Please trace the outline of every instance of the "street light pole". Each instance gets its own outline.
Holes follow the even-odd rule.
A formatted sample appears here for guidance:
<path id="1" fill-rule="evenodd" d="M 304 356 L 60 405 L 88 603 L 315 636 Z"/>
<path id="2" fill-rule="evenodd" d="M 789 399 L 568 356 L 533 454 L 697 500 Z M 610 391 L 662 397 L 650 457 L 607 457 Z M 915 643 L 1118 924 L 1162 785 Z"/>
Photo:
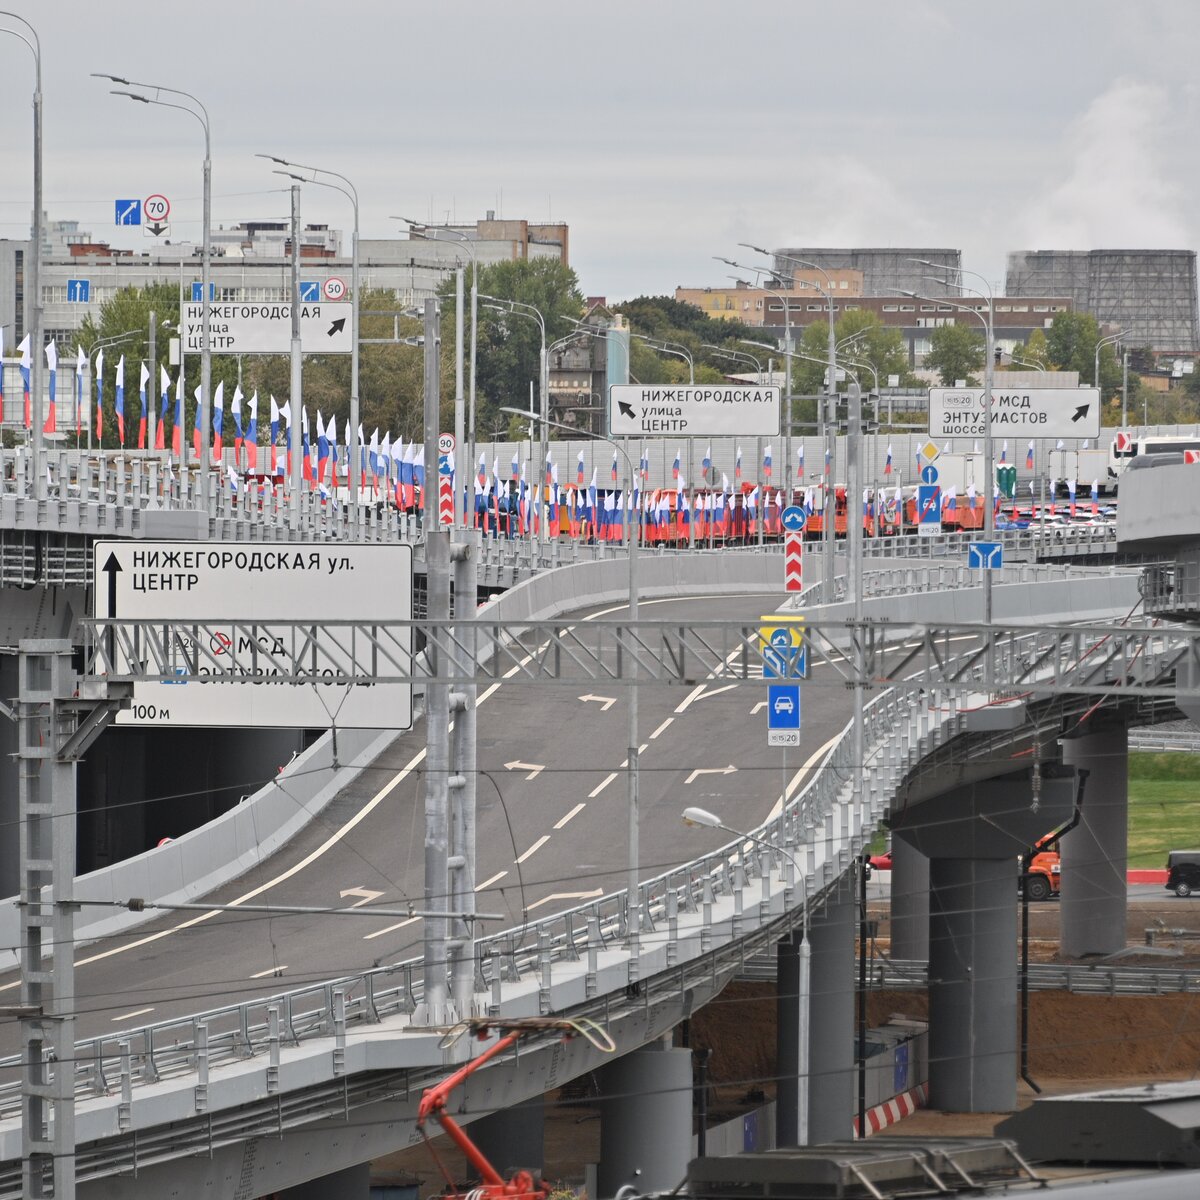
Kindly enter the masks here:
<path id="1" fill-rule="evenodd" d="M 35 85 L 33 97 L 33 223 L 31 231 L 32 251 L 26 266 L 27 291 L 32 298 L 31 312 L 30 347 L 31 431 L 33 486 L 35 499 L 43 500 L 46 493 L 46 481 L 42 463 L 44 454 L 42 385 L 43 325 L 44 311 L 40 280 L 40 260 L 44 237 L 43 218 L 42 87 L 40 39 L 34 26 L 18 13 L 0 9 L 0 16 L 19 21 L 30 32 L 28 37 L 16 29 L 0 29 L 0 33 L 7 33 L 25 43 L 33 56 L 35 68 Z"/>
<path id="2" fill-rule="evenodd" d="M 200 448 L 200 503 L 207 514 L 211 492 L 210 481 L 211 419 L 211 339 L 210 335 L 211 307 L 211 146 L 210 120 L 206 108 L 198 98 L 184 90 L 135 81 L 105 73 L 91 73 L 95 76 L 131 88 L 147 89 L 156 93 L 153 97 L 136 92 L 113 89 L 112 94 L 125 96 L 138 102 L 175 109 L 189 114 L 200 122 L 204 133 L 202 264 L 202 301 L 201 400 L 198 421 L 201 429 Z M 163 93 L 181 97 L 195 105 L 196 109 L 160 99 Z"/>
<path id="3" fill-rule="evenodd" d="M 344 175 L 328 169 L 294 162 L 266 154 L 257 154 L 262 157 L 288 168 L 311 172 L 312 179 L 294 175 L 287 171 L 278 172 L 303 183 L 309 183 L 327 187 L 339 192 L 350 200 L 353 210 L 351 288 L 353 332 L 351 346 L 351 372 L 349 429 L 347 436 L 347 449 L 349 457 L 350 522 L 356 528 L 361 486 L 361 455 L 358 430 L 361 421 L 359 380 L 360 376 L 360 257 L 359 253 L 360 209 L 358 192 L 353 183 Z M 327 175 L 341 181 L 345 186 L 315 177 L 319 175 Z"/>

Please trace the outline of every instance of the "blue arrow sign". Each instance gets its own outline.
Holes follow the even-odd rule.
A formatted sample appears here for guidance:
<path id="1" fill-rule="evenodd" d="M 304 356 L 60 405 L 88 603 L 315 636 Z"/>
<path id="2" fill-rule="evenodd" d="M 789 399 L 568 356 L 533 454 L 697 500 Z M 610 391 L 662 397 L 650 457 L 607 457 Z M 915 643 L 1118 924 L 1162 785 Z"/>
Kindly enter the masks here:
<path id="1" fill-rule="evenodd" d="M 141 225 L 142 209 L 142 203 L 140 199 L 116 199 L 115 204 L 115 225 L 120 226 L 137 226 Z"/>
<path id="2" fill-rule="evenodd" d="M 803 509 L 797 506 L 787 506 L 781 514 L 781 522 L 784 529 L 789 532 L 797 532 L 803 530 L 806 524 Z"/>
<path id="3" fill-rule="evenodd" d="M 937 468 L 931 463 L 924 466 L 921 470 L 920 475 L 922 482 L 928 485 L 932 485 L 938 483 L 939 474 Z"/>
<path id="4" fill-rule="evenodd" d="M 768 637 L 769 644 L 762 648 L 763 678 L 799 679 L 807 675 L 806 647 L 799 631 L 789 627 L 772 629 Z"/>
<path id="5" fill-rule="evenodd" d="M 67 301 L 73 303 L 90 303 L 90 279 L 67 279 Z"/>
<path id="6" fill-rule="evenodd" d="M 800 730 L 801 724 L 800 685 L 794 684 L 771 685 L 768 689 L 768 729 Z"/>
<path id="7" fill-rule="evenodd" d="M 976 541 L 968 544 L 968 568 L 995 570 L 1003 567 L 1003 544 L 999 542 L 990 542 Z"/>
<path id="8" fill-rule="evenodd" d="M 453 474 L 453 470 L 449 454 L 442 454 L 438 456 L 438 475 L 447 476 Z"/>
<path id="9" fill-rule="evenodd" d="M 299 285 L 299 298 L 301 302 L 306 303 L 320 302 L 321 298 L 321 285 L 319 281 L 301 281 Z"/>
<path id="10" fill-rule="evenodd" d="M 203 282 L 192 282 L 192 303 L 201 303 L 203 298 Z M 210 301 L 215 300 L 215 283 L 210 282 Z"/>

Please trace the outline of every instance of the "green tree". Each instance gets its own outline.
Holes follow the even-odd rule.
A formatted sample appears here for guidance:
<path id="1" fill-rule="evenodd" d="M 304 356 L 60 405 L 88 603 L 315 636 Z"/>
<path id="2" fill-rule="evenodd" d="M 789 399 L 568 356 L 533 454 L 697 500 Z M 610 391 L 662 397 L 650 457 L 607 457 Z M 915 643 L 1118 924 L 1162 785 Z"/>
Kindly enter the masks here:
<path id="1" fill-rule="evenodd" d="M 931 331 L 930 348 L 925 357 L 924 366 L 928 369 L 936 372 L 943 386 L 953 386 L 957 380 L 964 379 L 969 386 L 980 386 L 974 374 L 985 366 L 986 342 L 982 329 L 977 330 L 963 324 L 940 325 Z"/>

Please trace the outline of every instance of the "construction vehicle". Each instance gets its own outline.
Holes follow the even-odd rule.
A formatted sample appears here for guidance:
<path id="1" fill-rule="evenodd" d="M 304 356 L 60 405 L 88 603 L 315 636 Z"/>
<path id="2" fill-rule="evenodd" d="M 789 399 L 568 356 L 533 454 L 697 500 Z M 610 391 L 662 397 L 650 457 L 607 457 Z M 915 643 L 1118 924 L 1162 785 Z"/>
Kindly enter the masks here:
<path id="1" fill-rule="evenodd" d="M 416 1124 L 446 1182 L 448 1196 L 459 1197 L 459 1189 L 433 1146 L 425 1127 L 429 1119 L 435 1120 L 463 1154 L 480 1178 L 481 1184 L 470 1191 L 471 1200 L 547 1200 L 550 1188 L 528 1168 L 517 1169 L 507 1181 L 472 1141 L 462 1127 L 446 1111 L 446 1103 L 451 1092 L 481 1068 L 523 1039 L 552 1030 L 562 1031 L 565 1040 L 581 1035 L 603 1053 L 614 1053 L 615 1046 L 608 1034 L 588 1019 L 566 1020 L 547 1018 L 471 1019 L 454 1027 L 441 1042 L 441 1048 L 448 1048 L 468 1031 L 482 1041 L 501 1032 L 494 1043 L 443 1081 L 426 1089 L 419 1104 Z"/>

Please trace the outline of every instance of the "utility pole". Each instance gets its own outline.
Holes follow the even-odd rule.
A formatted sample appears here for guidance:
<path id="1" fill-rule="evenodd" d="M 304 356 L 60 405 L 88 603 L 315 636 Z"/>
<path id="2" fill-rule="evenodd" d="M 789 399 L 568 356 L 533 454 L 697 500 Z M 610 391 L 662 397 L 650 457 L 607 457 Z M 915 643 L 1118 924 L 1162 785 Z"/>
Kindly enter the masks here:
<path id="1" fill-rule="evenodd" d="M 149 314 L 148 349 L 148 363 L 149 377 L 146 396 L 147 410 L 145 415 L 147 420 L 147 448 L 152 451 L 155 447 L 157 412 L 154 400 L 157 388 L 156 367 L 156 335 L 157 321 L 155 311 L 151 310 Z"/>
<path id="2" fill-rule="evenodd" d="M 302 365 L 300 323 L 300 185 L 293 185 L 291 189 L 291 327 L 289 404 L 292 448 L 290 476 L 291 499 L 290 508 L 293 530 L 299 529 L 302 478 L 301 455 L 303 451 L 302 420 Z M 210 307 L 206 300 L 205 311 Z"/>

